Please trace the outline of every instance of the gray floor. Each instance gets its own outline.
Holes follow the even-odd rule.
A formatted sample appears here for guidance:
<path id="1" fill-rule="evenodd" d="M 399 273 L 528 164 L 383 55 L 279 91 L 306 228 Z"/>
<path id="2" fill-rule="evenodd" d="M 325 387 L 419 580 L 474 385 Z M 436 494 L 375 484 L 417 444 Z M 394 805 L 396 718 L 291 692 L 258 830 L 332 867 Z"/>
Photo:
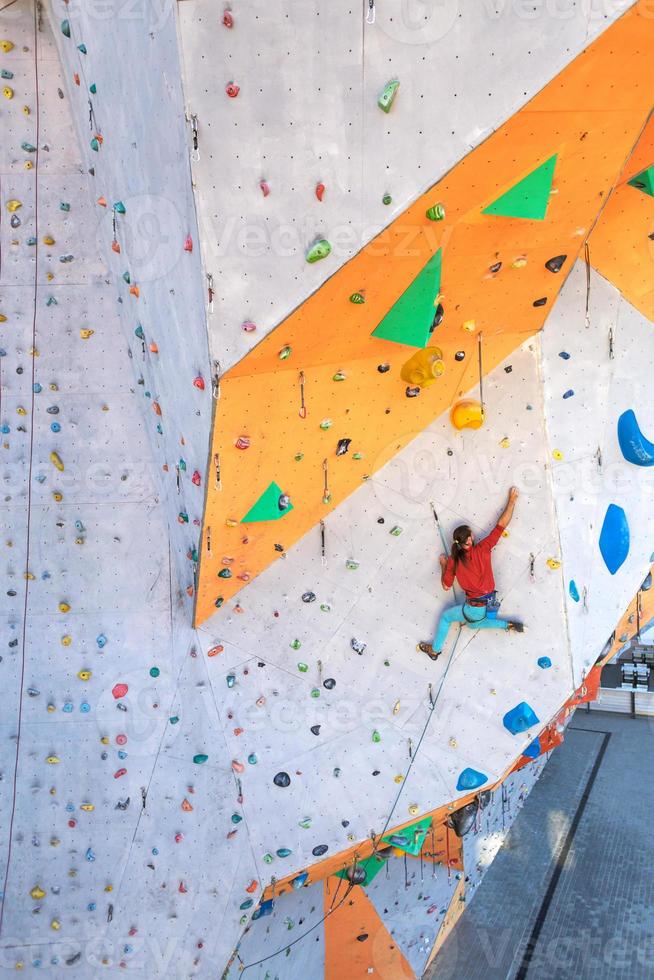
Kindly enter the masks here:
<path id="1" fill-rule="evenodd" d="M 581 710 L 574 715 L 564 743 L 551 759 L 465 913 L 425 977 L 456 980 L 653 980 L 654 966 L 654 720 Z"/>

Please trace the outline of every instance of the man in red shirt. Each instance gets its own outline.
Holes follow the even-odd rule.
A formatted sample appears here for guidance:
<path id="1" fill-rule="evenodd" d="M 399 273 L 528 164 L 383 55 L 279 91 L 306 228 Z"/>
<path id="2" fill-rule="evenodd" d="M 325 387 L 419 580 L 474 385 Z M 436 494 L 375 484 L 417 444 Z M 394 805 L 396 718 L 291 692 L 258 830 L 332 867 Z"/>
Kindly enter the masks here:
<path id="1" fill-rule="evenodd" d="M 465 623 L 476 629 L 492 628 L 518 632 L 525 631 L 522 623 L 500 619 L 494 614 L 495 586 L 490 553 L 511 520 L 519 491 L 513 486 L 509 492 L 507 504 L 492 532 L 478 543 L 474 543 L 473 535 L 469 526 L 463 524 L 454 531 L 451 556 L 441 555 L 439 559 L 441 567 L 441 582 L 444 590 L 449 591 L 455 580 L 465 593 L 465 603 L 448 608 L 441 616 L 433 643 L 420 642 L 417 648 L 435 661 L 440 654 L 451 623 Z"/>

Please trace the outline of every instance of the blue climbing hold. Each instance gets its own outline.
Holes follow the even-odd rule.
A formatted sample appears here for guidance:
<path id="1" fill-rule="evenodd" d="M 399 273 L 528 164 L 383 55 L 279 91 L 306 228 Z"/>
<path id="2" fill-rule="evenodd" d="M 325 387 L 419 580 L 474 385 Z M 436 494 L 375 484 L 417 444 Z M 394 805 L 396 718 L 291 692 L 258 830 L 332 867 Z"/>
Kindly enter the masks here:
<path id="1" fill-rule="evenodd" d="M 525 702 L 521 702 L 504 715 L 503 720 L 503 724 L 511 734 L 519 734 L 524 732 L 540 721 L 532 708 Z"/>
<path id="2" fill-rule="evenodd" d="M 460 773 L 456 787 L 457 791 L 477 789 L 488 781 L 488 777 L 484 774 L 472 768 L 466 768 Z"/>
<path id="3" fill-rule="evenodd" d="M 274 907 L 272 899 L 261 902 L 261 903 L 255 911 L 252 916 L 253 921 L 260 918 L 271 915 Z"/>
<path id="4" fill-rule="evenodd" d="M 522 754 L 527 757 L 533 759 L 537 758 L 541 753 L 541 746 L 539 738 L 537 737 L 524 749 Z"/>
<path id="5" fill-rule="evenodd" d="M 574 580 L 570 580 L 569 587 L 569 593 L 572 599 L 576 602 L 580 602 L 580 596 L 576 584 Z"/>
<path id="6" fill-rule="evenodd" d="M 307 871 L 304 871 L 291 880 L 291 884 L 294 890 L 299 890 L 305 884 L 308 879 L 309 875 Z"/>
<path id="7" fill-rule="evenodd" d="M 552 662 L 550 658 L 546 656 L 541 656 L 537 661 L 538 666 L 542 669 L 547 669 L 552 666 Z"/>
<path id="8" fill-rule="evenodd" d="M 640 466 L 654 466 L 654 443 L 647 440 L 641 431 L 634 412 L 630 409 L 624 412 L 618 419 L 617 432 L 620 448 L 625 459 L 635 465 Z"/>
<path id="9" fill-rule="evenodd" d="M 630 532 L 625 511 L 617 505 L 611 503 L 607 509 L 599 539 L 599 548 L 605 563 L 611 575 L 615 574 L 625 561 L 629 552 L 630 540 Z"/>
<path id="10" fill-rule="evenodd" d="M 107 642 L 107 637 L 101 633 L 96 638 L 96 643 L 99 649 L 104 648 Z"/>
<path id="11" fill-rule="evenodd" d="M 567 399 L 573 396 L 574 395 L 574 391 L 573 389 L 569 389 L 562 395 L 563 399 Z"/>
<path id="12" fill-rule="evenodd" d="M 61 427 L 60 423 L 56 422 L 52 422 L 50 426 L 52 432 L 54 433 L 58 433 L 61 431 Z"/>
<path id="13" fill-rule="evenodd" d="M 569 360 L 571 355 L 568 352 L 564 351 L 560 351 L 558 356 L 565 360 Z"/>

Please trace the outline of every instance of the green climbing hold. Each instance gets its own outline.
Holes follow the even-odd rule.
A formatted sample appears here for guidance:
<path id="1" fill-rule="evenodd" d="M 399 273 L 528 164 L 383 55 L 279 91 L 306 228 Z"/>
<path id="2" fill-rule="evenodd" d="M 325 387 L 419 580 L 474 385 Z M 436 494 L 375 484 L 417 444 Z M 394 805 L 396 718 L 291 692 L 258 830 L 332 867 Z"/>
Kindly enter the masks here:
<path id="1" fill-rule="evenodd" d="M 442 264 L 442 249 L 439 249 L 431 258 L 404 292 L 400 296 L 373 332 L 372 336 L 382 339 L 423 349 L 429 339 L 435 313 L 435 303 L 440 291 Z"/>
<path id="2" fill-rule="evenodd" d="M 284 516 L 293 509 L 293 505 L 289 501 L 287 506 L 280 510 L 280 500 L 283 496 L 281 489 L 275 482 L 271 482 L 269 486 L 241 520 L 241 523 L 260 522 L 276 520 Z"/>
<path id="3" fill-rule="evenodd" d="M 61 202 L 60 205 L 60 210 L 65 212 L 69 212 L 70 210 L 70 203 L 66 202 Z"/>
<path id="4" fill-rule="evenodd" d="M 122 201 L 114 202 L 113 208 L 114 212 L 121 214 L 126 214 L 126 209 L 124 204 Z"/>
<path id="5" fill-rule="evenodd" d="M 13 79 L 14 75 L 15 74 L 11 71 L 6 69 L 1 69 L 0 72 L 0 76 L 2 79 L 6 79 L 8 80 Z"/>
<path id="6" fill-rule="evenodd" d="M 382 199 L 382 203 L 387 206 L 391 204 L 392 203 L 392 199 L 391 195 L 385 193 Z"/>
<path id="7" fill-rule="evenodd" d="M 194 764 L 200 764 L 205 763 L 208 759 L 208 755 L 201 753 L 194 755 L 193 760 Z"/>
<path id="8" fill-rule="evenodd" d="M 304 818 L 298 822 L 298 826 L 303 829 L 310 829 L 312 822 L 311 818 Z"/>
<path id="9" fill-rule="evenodd" d="M 331 244 L 325 239 L 320 239 L 313 244 L 306 255 L 306 261 L 311 264 L 327 257 L 331 251 Z"/>
<path id="10" fill-rule="evenodd" d="M 97 87 L 95 83 L 93 83 L 89 86 L 89 90 L 91 94 L 97 94 Z"/>
<path id="11" fill-rule="evenodd" d="M 61 23 L 61 29 L 62 33 L 65 37 L 69 38 L 71 37 L 71 33 L 69 21 L 65 18 Z"/>
<path id="12" fill-rule="evenodd" d="M 301 642 L 299 639 L 295 638 L 295 639 L 291 641 L 290 646 L 293 650 L 298 650 L 301 646 Z"/>
<path id="13" fill-rule="evenodd" d="M 546 214 L 557 157 L 556 153 L 546 161 L 481 211 L 483 214 L 532 220 L 543 220 Z"/>
<path id="14" fill-rule="evenodd" d="M 242 821 L 242 816 L 236 813 L 232 814 L 231 819 L 232 824 L 236 825 Z"/>
<path id="15" fill-rule="evenodd" d="M 437 204 L 427 209 L 426 213 L 426 217 L 430 220 L 435 221 L 439 221 L 444 219 L 445 215 L 445 209 L 442 203 L 437 203 Z"/>
<path id="16" fill-rule="evenodd" d="M 380 109 L 386 113 L 390 111 L 400 85 L 399 80 L 392 80 L 387 83 L 379 97 L 377 103 Z"/>
<path id="17" fill-rule="evenodd" d="M 77 46 L 78 51 L 82 52 L 81 53 L 86 55 L 88 53 L 86 45 L 82 43 Z"/>
<path id="18" fill-rule="evenodd" d="M 332 380 L 336 382 L 340 382 L 346 380 L 346 374 L 340 371 L 334 374 Z"/>
<path id="19" fill-rule="evenodd" d="M 382 838 L 383 842 L 391 844 L 395 847 L 410 854 L 415 857 L 420 853 L 427 833 L 432 823 L 432 817 L 430 816 L 422 819 L 417 822 L 394 833 L 388 834 Z"/>
<path id="20" fill-rule="evenodd" d="M 272 863 L 274 859 L 272 854 L 268 853 L 267 853 L 263 855 L 263 859 L 264 863 L 268 864 Z"/>
<path id="21" fill-rule="evenodd" d="M 373 730 L 372 735 L 372 742 L 377 743 L 381 742 L 381 737 L 380 733 L 376 730 Z"/>
<path id="22" fill-rule="evenodd" d="M 349 299 L 351 303 L 355 304 L 360 305 L 365 303 L 365 296 L 360 292 L 355 292 L 350 295 Z"/>
<path id="23" fill-rule="evenodd" d="M 174 715 L 176 716 L 173 716 L 169 717 L 169 721 L 171 725 L 176 725 L 179 721 L 179 716 Z"/>
<path id="24" fill-rule="evenodd" d="M 159 677 L 160 675 L 160 669 L 157 667 L 152 667 L 149 672 L 150 676 L 154 678 Z"/>
<path id="25" fill-rule="evenodd" d="M 278 356 L 280 360 L 285 360 L 289 358 L 292 352 L 292 349 L 290 345 L 286 345 L 278 352 Z"/>
<path id="26" fill-rule="evenodd" d="M 99 151 L 99 147 L 100 145 L 98 139 L 95 137 L 93 137 L 90 142 L 90 145 L 93 150 L 97 152 Z"/>
<path id="27" fill-rule="evenodd" d="M 311 697 L 315 699 L 319 698 L 320 696 L 320 691 L 319 689 L 314 687 L 311 692 Z"/>
<path id="28" fill-rule="evenodd" d="M 650 196 L 654 197 L 654 166 L 650 166 L 627 182 L 628 184 L 642 191 Z"/>
<path id="29" fill-rule="evenodd" d="M 132 283 L 131 282 L 131 277 L 129 272 L 125 271 L 122 275 L 123 280 L 128 284 Z"/>
<path id="30" fill-rule="evenodd" d="M 31 153 L 36 152 L 36 147 L 32 144 L 25 141 L 21 143 L 21 148 L 26 152 Z"/>
<path id="31" fill-rule="evenodd" d="M 248 756 L 247 760 L 250 765 L 254 765 L 258 763 L 258 759 L 255 753 L 250 753 Z"/>
<path id="32" fill-rule="evenodd" d="M 306 673 L 308 670 L 308 664 L 301 662 L 300 661 L 297 665 L 298 670 L 303 673 Z M 298 647 L 299 645 L 299 641 L 295 641 L 298 642 Z M 293 648 L 297 649 L 297 646 Z M 290 645 L 293 647 L 293 644 Z"/>
<path id="33" fill-rule="evenodd" d="M 280 858 L 285 858 L 291 855 L 292 851 L 289 849 L 284 847 L 277 850 L 276 855 Z"/>
<path id="34" fill-rule="evenodd" d="M 134 332 L 137 337 L 142 340 L 144 340 L 145 335 L 141 324 L 138 324 Z"/>
<path id="35" fill-rule="evenodd" d="M 232 577 L 232 573 L 230 569 L 229 568 L 220 569 L 222 570 L 218 572 L 218 577 L 222 578 L 223 579 L 227 579 Z"/>
<path id="36" fill-rule="evenodd" d="M 224 597 L 219 597 L 214 600 L 214 605 L 217 609 L 221 608 L 224 603 Z"/>

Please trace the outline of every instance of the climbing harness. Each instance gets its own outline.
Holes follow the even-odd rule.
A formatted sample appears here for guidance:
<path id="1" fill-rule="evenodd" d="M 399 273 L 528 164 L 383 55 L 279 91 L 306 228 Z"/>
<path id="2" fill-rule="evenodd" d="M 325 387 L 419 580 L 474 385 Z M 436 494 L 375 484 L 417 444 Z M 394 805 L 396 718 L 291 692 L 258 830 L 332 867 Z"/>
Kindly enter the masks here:
<path id="1" fill-rule="evenodd" d="M 496 619 L 500 606 L 500 601 L 497 600 L 497 594 L 495 590 L 491 592 L 473 599 L 466 599 L 462 606 L 462 613 L 464 618 L 468 624 L 473 625 L 487 618 L 492 619 Z M 482 620 L 469 619 L 465 611 L 466 606 L 477 608 L 483 607 L 486 611 Z"/>

